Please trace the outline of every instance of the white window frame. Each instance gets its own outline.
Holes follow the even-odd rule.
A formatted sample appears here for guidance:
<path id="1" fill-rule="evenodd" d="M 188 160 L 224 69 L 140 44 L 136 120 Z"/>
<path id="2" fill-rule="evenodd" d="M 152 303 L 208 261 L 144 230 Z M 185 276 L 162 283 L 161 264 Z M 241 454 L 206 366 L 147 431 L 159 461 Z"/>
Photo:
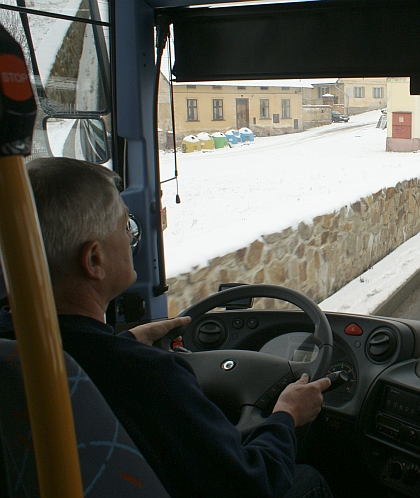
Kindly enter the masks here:
<path id="1" fill-rule="evenodd" d="M 365 87 L 361 86 L 354 86 L 353 89 L 353 94 L 354 98 L 364 98 L 365 96 Z"/>
<path id="2" fill-rule="evenodd" d="M 383 87 L 381 86 L 379 87 L 373 87 L 373 98 L 376 99 L 382 99 L 383 97 Z"/>
<path id="3" fill-rule="evenodd" d="M 198 104 L 197 99 L 189 99 L 191 98 L 187 99 L 187 121 L 198 121 Z"/>
<path id="4" fill-rule="evenodd" d="M 218 121 L 218 120 L 222 120 L 224 119 L 223 112 L 223 99 L 213 99 L 212 102 L 213 116 L 213 120 Z"/>
<path id="5" fill-rule="evenodd" d="M 290 99 L 282 99 L 282 117 L 283 119 L 287 119 L 291 118 L 291 111 L 290 107 L 291 107 Z"/>
<path id="6" fill-rule="evenodd" d="M 260 119 L 269 119 L 269 99 L 260 99 Z"/>

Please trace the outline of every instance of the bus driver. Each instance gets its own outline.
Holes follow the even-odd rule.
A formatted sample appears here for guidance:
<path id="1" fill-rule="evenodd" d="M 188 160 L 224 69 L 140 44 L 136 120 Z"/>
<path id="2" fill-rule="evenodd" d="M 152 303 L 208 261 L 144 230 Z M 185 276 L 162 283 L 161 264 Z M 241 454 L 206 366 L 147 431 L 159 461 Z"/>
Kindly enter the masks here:
<path id="1" fill-rule="evenodd" d="M 117 188 L 118 176 L 107 168 L 86 162 L 63 158 L 35 159 L 28 167 L 47 255 L 64 349 L 80 364 L 99 389 L 114 412 L 172 497 L 200 498 L 233 497 L 331 497 L 329 488 L 322 476 L 310 466 L 295 464 L 296 444 L 295 428 L 314 420 L 320 411 L 323 399 L 322 392 L 331 385 L 327 377 L 308 383 L 307 375 L 290 385 L 281 393 L 271 415 L 243 441 L 239 432 L 203 393 L 189 365 L 180 355 L 164 351 L 151 345 L 171 329 L 189 323 L 188 317 L 141 325 L 117 335 L 110 326 L 104 323 L 104 315 L 109 302 L 136 281 L 130 245 L 131 235 L 127 228 L 128 214 Z M 12 337 L 12 327 L 7 327 L 7 316 L 2 311 L 0 337 Z"/>

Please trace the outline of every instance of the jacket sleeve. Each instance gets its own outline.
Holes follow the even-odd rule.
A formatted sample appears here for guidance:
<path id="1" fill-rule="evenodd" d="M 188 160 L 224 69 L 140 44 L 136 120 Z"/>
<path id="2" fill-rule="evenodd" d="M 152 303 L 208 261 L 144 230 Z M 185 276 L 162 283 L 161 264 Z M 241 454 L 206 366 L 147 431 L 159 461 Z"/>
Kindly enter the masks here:
<path id="1" fill-rule="evenodd" d="M 241 435 L 216 405 L 205 396 L 190 367 L 180 355 L 166 353 L 151 347 L 143 346 L 141 367 L 135 368 L 132 361 L 132 378 L 141 378 L 147 371 L 147 379 L 143 380 L 138 399 L 131 399 L 130 407 L 120 407 L 126 412 L 131 409 L 132 418 L 127 429 L 133 431 L 146 427 L 148 431 L 142 431 L 143 443 L 155 462 L 155 470 L 172 496 L 189 498 L 246 497 L 279 497 L 286 493 L 293 481 L 296 452 L 296 439 L 293 419 L 289 414 L 280 412 L 271 415 L 242 442 Z M 147 399 L 147 407 L 142 400 Z"/>

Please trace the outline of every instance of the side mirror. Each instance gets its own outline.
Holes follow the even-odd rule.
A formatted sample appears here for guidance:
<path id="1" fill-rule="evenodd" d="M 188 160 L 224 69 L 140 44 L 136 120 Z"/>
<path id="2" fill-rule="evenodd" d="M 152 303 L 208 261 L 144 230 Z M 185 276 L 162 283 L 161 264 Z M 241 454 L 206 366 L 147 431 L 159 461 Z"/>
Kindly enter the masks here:
<path id="1" fill-rule="evenodd" d="M 107 133 L 105 123 L 101 117 L 90 118 L 82 117 L 50 117 L 48 116 L 43 119 L 43 127 L 45 134 L 48 151 L 52 156 L 59 157 L 63 156 L 76 159 L 84 160 L 99 164 L 107 162 L 110 158 Z"/>

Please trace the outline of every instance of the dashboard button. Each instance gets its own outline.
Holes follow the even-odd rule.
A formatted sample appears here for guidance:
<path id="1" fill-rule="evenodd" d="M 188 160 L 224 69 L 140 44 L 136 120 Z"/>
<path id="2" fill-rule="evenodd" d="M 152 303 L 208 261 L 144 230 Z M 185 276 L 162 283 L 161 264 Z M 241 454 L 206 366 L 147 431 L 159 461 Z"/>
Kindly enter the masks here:
<path id="1" fill-rule="evenodd" d="M 354 323 L 352 323 L 347 326 L 346 326 L 344 330 L 345 334 L 354 336 L 358 336 L 363 334 L 363 331 L 361 327 Z"/>
<path id="2" fill-rule="evenodd" d="M 265 394 L 257 401 L 256 406 L 261 409 L 265 409 L 272 400 L 271 397 L 266 394 Z"/>
<path id="3" fill-rule="evenodd" d="M 250 318 L 249 320 L 248 318 L 247 324 L 248 328 L 253 329 L 257 328 L 258 326 L 258 320 L 255 318 Z"/>
<path id="4" fill-rule="evenodd" d="M 243 327 L 244 323 L 242 319 L 240 318 L 235 318 L 232 323 L 232 324 L 235 329 L 239 329 Z"/>

